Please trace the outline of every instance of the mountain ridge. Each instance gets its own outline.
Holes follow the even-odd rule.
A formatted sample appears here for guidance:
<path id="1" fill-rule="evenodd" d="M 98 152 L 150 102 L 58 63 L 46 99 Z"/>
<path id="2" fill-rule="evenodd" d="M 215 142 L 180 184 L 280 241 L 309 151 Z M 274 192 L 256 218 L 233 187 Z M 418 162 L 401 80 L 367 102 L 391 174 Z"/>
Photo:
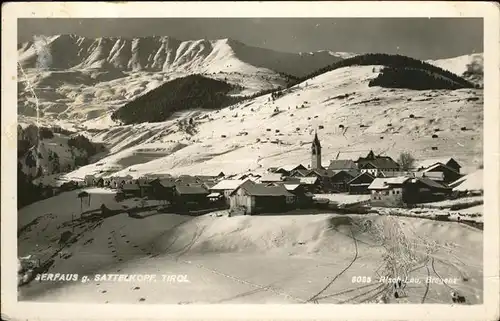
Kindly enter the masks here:
<path id="1" fill-rule="evenodd" d="M 329 64 L 354 55 L 344 52 L 337 54 L 333 52 L 324 50 L 312 53 L 293 53 L 281 52 L 269 49 L 249 46 L 237 40 L 226 38 L 213 40 L 203 39 L 182 41 L 169 36 L 129 37 L 107 37 L 89 38 L 72 35 L 58 35 L 49 37 L 39 37 L 32 41 L 24 43 L 18 45 L 19 62 L 25 68 L 34 68 L 38 66 L 56 69 L 116 69 L 124 71 L 157 71 L 216 72 L 229 72 L 240 71 L 267 73 L 279 72 L 298 77 Z"/>

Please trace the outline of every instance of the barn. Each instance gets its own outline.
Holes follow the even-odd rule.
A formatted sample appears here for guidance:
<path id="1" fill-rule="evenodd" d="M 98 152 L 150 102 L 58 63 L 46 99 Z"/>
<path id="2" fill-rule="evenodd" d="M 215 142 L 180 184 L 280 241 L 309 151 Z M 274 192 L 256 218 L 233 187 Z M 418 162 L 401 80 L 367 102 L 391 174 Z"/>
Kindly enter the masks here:
<path id="1" fill-rule="evenodd" d="M 347 183 L 348 185 L 349 194 L 370 194 L 370 190 L 368 188 L 375 178 L 376 177 L 366 172 L 360 174 L 351 180 Z"/>
<path id="2" fill-rule="evenodd" d="M 230 194 L 230 208 L 233 213 L 240 213 L 244 215 L 251 215 L 265 213 L 285 212 L 291 208 L 295 202 L 295 196 L 291 193 L 281 184 L 274 185 L 260 184 L 245 182 Z"/>

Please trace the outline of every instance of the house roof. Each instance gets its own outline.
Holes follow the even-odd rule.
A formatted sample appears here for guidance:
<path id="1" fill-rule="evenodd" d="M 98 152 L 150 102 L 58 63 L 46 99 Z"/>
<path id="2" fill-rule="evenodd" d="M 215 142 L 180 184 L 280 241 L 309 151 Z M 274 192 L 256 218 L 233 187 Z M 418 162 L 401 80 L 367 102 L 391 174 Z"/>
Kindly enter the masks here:
<path id="1" fill-rule="evenodd" d="M 278 185 L 256 184 L 248 184 L 248 182 L 244 182 L 246 183 L 239 187 L 240 188 L 244 189 L 249 195 L 254 196 L 285 196 L 290 197 L 295 196 L 286 190 L 283 184 Z M 236 190 L 231 193 L 232 196 L 236 191 Z"/>
<path id="2" fill-rule="evenodd" d="M 328 168 L 328 169 L 333 170 L 352 169 L 357 169 L 357 165 L 356 164 L 353 160 L 348 159 L 346 160 L 331 160 L 329 165 Z"/>
<path id="3" fill-rule="evenodd" d="M 369 161 L 363 161 L 360 167 L 360 168 L 364 168 L 367 164 L 372 164 L 375 168 L 380 169 L 395 169 L 399 168 L 399 165 L 393 160 L 389 157 L 383 156 L 385 157 L 379 157 Z"/>
<path id="4" fill-rule="evenodd" d="M 435 180 L 440 180 L 440 181 L 444 180 L 444 173 L 442 172 L 430 172 L 418 171 L 420 172 L 415 172 L 414 175 L 416 177 L 424 177 Z"/>
<path id="5" fill-rule="evenodd" d="M 353 178 L 352 180 L 348 181 L 347 185 L 348 184 L 350 184 L 354 181 L 363 176 L 368 176 L 368 177 L 373 179 L 374 181 L 375 177 L 367 172 L 363 172 L 365 173 L 362 173 Z"/>
<path id="6" fill-rule="evenodd" d="M 284 188 L 285 186 L 286 190 L 290 191 L 293 191 L 297 189 L 300 185 L 301 184 L 284 184 Z"/>
<path id="7" fill-rule="evenodd" d="M 138 190 L 140 189 L 139 185 L 135 184 L 126 183 L 120 188 L 123 190 Z"/>
<path id="8" fill-rule="evenodd" d="M 250 179 L 247 179 L 243 180 L 223 180 L 219 182 L 214 186 L 209 189 L 213 190 L 235 190 L 245 182 L 249 180 Z"/>
<path id="9" fill-rule="evenodd" d="M 164 187 L 174 187 L 175 185 L 175 180 L 167 178 L 165 179 L 161 179 L 159 180 L 159 184 Z"/>
<path id="10" fill-rule="evenodd" d="M 178 185 L 176 187 L 177 194 L 178 193 L 182 195 L 192 195 L 209 194 L 207 190 L 204 188 L 200 186 L 196 186 Z"/>
<path id="11" fill-rule="evenodd" d="M 282 166 L 277 169 L 278 170 L 282 169 L 288 172 L 290 172 L 294 170 L 296 170 L 301 167 L 304 169 L 307 168 L 301 164 L 296 164 L 294 165 L 286 165 Z"/>
<path id="12" fill-rule="evenodd" d="M 318 180 L 318 178 L 316 177 L 300 177 L 299 179 L 301 184 L 306 185 L 314 185 Z"/>
<path id="13" fill-rule="evenodd" d="M 298 169 L 294 171 L 302 176 L 305 176 L 311 171 L 307 169 Z"/>
<path id="14" fill-rule="evenodd" d="M 309 175 L 313 173 L 315 173 L 320 176 L 325 177 L 331 177 L 335 175 L 335 172 L 331 170 L 325 169 L 312 169 L 311 171 L 310 169 L 307 175 Z"/>
<path id="15" fill-rule="evenodd" d="M 436 158 L 423 160 L 419 162 L 415 165 L 415 168 L 420 169 L 422 168 L 423 169 L 430 167 L 436 164 L 436 163 L 440 163 L 446 165 L 451 162 L 454 162 L 458 164 L 458 162 L 452 158 L 450 157 L 446 158 Z"/>
<path id="16" fill-rule="evenodd" d="M 445 165 L 446 164 L 439 163 L 437 163 L 429 167 L 422 170 L 420 171 L 423 172 L 429 172 L 435 170 L 437 168 L 444 168 L 450 171 L 452 171 L 458 174 L 456 170 Z"/>
<path id="17" fill-rule="evenodd" d="M 208 181 L 215 180 L 219 177 L 218 176 L 202 175 L 196 175 L 195 178 L 200 180 L 203 181 Z"/>
<path id="18" fill-rule="evenodd" d="M 417 181 L 419 181 L 424 184 L 430 187 L 440 189 L 447 189 L 449 188 L 437 182 L 428 178 L 424 178 L 422 177 L 420 178 L 416 178 Z"/>
<path id="19" fill-rule="evenodd" d="M 277 182 L 282 181 L 282 175 L 278 173 L 270 173 L 263 175 L 260 179 L 261 182 Z"/>
<path id="20" fill-rule="evenodd" d="M 402 177 L 381 178 L 375 178 L 373 182 L 369 185 L 368 189 L 386 189 L 390 188 L 391 185 L 400 185 L 404 183 L 410 179 L 409 177 L 401 176 Z"/>

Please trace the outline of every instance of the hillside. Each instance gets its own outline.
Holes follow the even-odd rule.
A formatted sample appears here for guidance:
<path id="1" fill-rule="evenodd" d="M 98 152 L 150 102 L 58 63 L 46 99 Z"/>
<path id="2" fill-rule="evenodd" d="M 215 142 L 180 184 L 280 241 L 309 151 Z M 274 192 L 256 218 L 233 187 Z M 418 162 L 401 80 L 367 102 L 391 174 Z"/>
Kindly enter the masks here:
<path id="1" fill-rule="evenodd" d="M 371 81 L 379 77 L 382 66 L 354 66 L 339 68 L 320 75 L 282 91 L 280 96 L 273 100 L 270 93 L 217 111 L 188 111 L 178 114 L 176 118 L 162 123 L 119 126 L 95 132 L 93 139 L 107 143 L 113 155 L 100 161 L 98 166 L 93 165 L 85 166 L 71 173 L 75 177 L 82 177 L 88 173 L 113 173 L 137 176 L 148 173 L 193 174 L 209 174 L 222 171 L 227 174 L 255 171 L 265 171 L 268 167 L 299 163 L 310 164 L 309 145 L 316 129 L 322 142 L 325 165 L 334 157 L 355 159 L 372 149 L 377 153 L 385 153 L 395 158 L 403 151 L 409 151 L 418 159 L 450 156 L 458 160 L 463 166 L 464 172 L 475 170 L 482 162 L 483 92 L 479 89 L 439 90 L 412 90 L 370 86 Z M 185 122 L 193 119 L 194 134 L 187 133 L 179 126 L 179 122 Z M 140 154 L 154 153 L 159 156 L 155 161 Z M 134 161 L 120 164 L 120 156 Z"/>
<path id="2" fill-rule="evenodd" d="M 93 159 L 92 157 L 99 153 L 106 153 L 106 148 L 101 144 L 92 142 L 83 135 L 79 135 L 75 132 L 65 130 L 58 127 L 37 127 L 33 125 L 24 126 L 18 125 L 18 162 L 19 170 L 25 175 L 24 179 L 29 182 L 34 179 L 74 170 L 76 168 L 89 164 Z"/>
<path id="3" fill-rule="evenodd" d="M 240 98 L 229 95 L 233 91 L 238 91 L 242 89 L 219 80 L 210 79 L 199 75 L 192 75 L 185 77 L 176 79 L 168 82 L 154 89 L 126 104 L 112 114 L 110 119 L 119 121 L 125 124 L 148 122 L 160 122 L 169 119 L 172 114 L 178 111 L 182 111 L 188 109 L 203 109 L 214 110 L 226 107 L 237 102 Z"/>
<path id="4" fill-rule="evenodd" d="M 367 54 L 355 56 L 331 64 L 299 79 L 300 83 L 329 71 L 351 66 L 378 66 L 376 65 L 384 66 L 386 71 L 389 75 L 383 78 L 378 78 L 382 81 L 376 85 L 394 88 L 421 89 L 447 89 L 474 88 L 474 84 L 468 81 L 456 74 L 433 64 L 405 56 L 379 53 Z M 432 78 L 437 79 L 431 84 L 425 85 Z"/>

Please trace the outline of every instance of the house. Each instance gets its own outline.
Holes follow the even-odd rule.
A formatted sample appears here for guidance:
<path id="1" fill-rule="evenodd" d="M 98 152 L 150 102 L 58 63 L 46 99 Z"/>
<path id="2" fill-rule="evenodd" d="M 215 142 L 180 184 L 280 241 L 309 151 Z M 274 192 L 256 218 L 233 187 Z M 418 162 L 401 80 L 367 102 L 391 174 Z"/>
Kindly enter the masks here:
<path id="1" fill-rule="evenodd" d="M 403 191 L 405 183 L 411 179 L 408 177 L 404 177 L 380 178 L 375 178 L 368 188 L 371 194 L 370 201 L 373 206 L 392 207 L 401 207 L 404 205 L 403 196 Z"/>
<path id="2" fill-rule="evenodd" d="M 415 170 L 420 171 L 429 168 L 439 163 L 444 165 L 452 169 L 456 172 L 460 174 L 461 165 L 454 159 L 450 157 L 451 158 L 439 158 L 427 159 L 417 163 L 415 166 Z"/>
<path id="3" fill-rule="evenodd" d="M 247 181 L 230 194 L 230 208 L 233 213 L 241 212 L 245 215 L 249 215 L 270 212 L 283 212 L 292 207 L 295 202 L 295 196 L 291 193 L 281 184 L 272 185 L 262 184 L 257 184 Z"/>
<path id="4" fill-rule="evenodd" d="M 398 163 L 397 163 L 391 158 L 387 156 L 378 156 L 372 160 L 365 160 L 357 164 L 360 172 L 366 172 L 376 177 L 387 175 L 385 176 L 394 176 L 394 172 L 399 172 L 400 168 Z"/>
<path id="5" fill-rule="evenodd" d="M 373 206 L 396 207 L 401 207 L 407 205 L 440 200 L 451 194 L 451 188 L 427 178 L 415 178 L 401 176 L 403 177 L 383 178 L 376 178 L 368 188 L 371 192 L 371 202 Z"/>
<path id="6" fill-rule="evenodd" d="M 297 177 L 305 177 L 310 173 L 310 169 L 296 169 L 298 170 L 293 170 L 290 174 L 290 176 Z"/>
<path id="7" fill-rule="evenodd" d="M 370 194 L 370 190 L 368 190 L 368 188 L 375 178 L 375 177 L 367 172 L 363 172 L 355 177 L 347 183 L 349 192 L 349 194 Z"/>
<path id="8" fill-rule="evenodd" d="M 186 175 L 180 175 L 176 180 L 176 182 L 184 185 L 189 184 L 196 184 L 201 182 L 201 180 L 194 176 Z"/>
<path id="9" fill-rule="evenodd" d="M 103 178 L 103 186 L 106 187 L 111 187 L 112 179 L 111 177 L 105 177 L 107 178 Z"/>
<path id="10" fill-rule="evenodd" d="M 149 196 L 149 197 L 153 196 L 153 188 L 151 184 L 146 180 L 139 180 L 137 183 L 138 187 L 139 185 L 140 193 L 141 197 Z"/>
<path id="11" fill-rule="evenodd" d="M 179 209 L 184 210 L 199 208 L 208 203 L 208 198 L 209 192 L 204 188 L 200 186 L 195 186 L 179 184 L 175 186 L 174 192 L 174 196 L 172 204 Z"/>
<path id="12" fill-rule="evenodd" d="M 95 180 L 95 184 L 94 185 L 98 187 L 104 187 L 104 180 L 101 176 L 100 178 L 96 178 Z"/>
<path id="13" fill-rule="evenodd" d="M 300 184 L 289 184 L 285 183 L 284 186 L 286 190 L 295 196 L 295 205 L 300 208 L 304 208 L 312 205 L 313 203 L 313 199 L 314 195 L 312 193 L 308 192 L 305 186 Z"/>
<path id="14" fill-rule="evenodd" d="M 246 180 L 247 178 L 253 181 L 255 181 L 261 178 L 262 176 L 262 175 L 250 173 L 248 173 L 237 177 L 236 179 L 241 180 Z"/>
<path id="15" fill-rule="evenodd" d="M 400 168 L 399 164 L 392 159 L 391 157 L 387 156 L 375 155 L 371 150 L 366 157 L 361 157 L 355 162 L 358 166 L 358 169 L 362 172 L 367 172 L 376 177 L 384 175 L 384 174 L 392 176 L 391 173 L 398 172 Z"/>
<path id="16" fill-rule="evenodd" d="M 353 171 L 341 170 L 340 171 L 336 171 L 329 179 L 330 185 L 330 191 L 336 193 L 341 193 L 348 192 L 349 188 L 348 182 L 352 180 L 353 178 L 357 176 L 357 171 Z"/>
<path id="17" fill-rule="evenodd" d="M 175 186 L 175 178 L 164 178 L 162 179 L 158 178 L 153 180 L 149 183 L 151 186 L 151 193 L 153 199 L 161 200 L 172 201 L 174 196 Z"/>
<path id="18" fill-rule="evenodd" d="M 310 177 L 285 177 L 283 181 L 284 184 L 299 184 L 304 187 L 305 191 L 311 193 L 315 193 L 319 191 L 321 187 L 320 184 L 318 177 L 314 176 Z"/>
<path id="19" fill-rule="evenodd" d="M 413 178 L 406 184 L 403 196 L 403 199 L 406 204 L 414 204 L 428 202 L 439 201 L 444 199 L 451 194 L 452 190 L 451 188 L 433 180 L 423 177 L 418 178 Z"/>
<path id="20" fill-rule="evenodd" d="M 141 190 L 138 184 L 130 183 L 125 183 L 120 187 L 120 191 L 122 192 L 125 197 L 141 197 Z"/>
<path id="21" fill-rule="evenodd" d="M 95 182 L 95 176 L 93 175 L 85 175 L 84 180 L 86 186 L 94 186 Z"/>
<path id="22" fill-rule="evenodd" d="M 357 170 L 358 168 L 357 164 L 352 160 L 331 160 L 329 165 L 328 168 L 330 170 L 337 171 L 346 170 L 348 171 L 353 170 Z"/>
<path id="23" fill-rule="evenodd" d="M 231 193 L 241 185 L 247 181 L 252 181 L 249 179 L 245 179 L 243 180 L 222 180 L 212 187 L 210 189 L 211 194 L 210 194 L 212 198 L 217 197 L 216 193 L 223 197 L 222 198 L 226 199 L 228 204 L 229 204 L 229 197 Z"/>
<path id="24" fill-rule="evenodd" d="M 437 172 L 438 173 L 442 173 L 442 182 L 444 183 L 448 183 L 453 182 L 459 179 L 462 175 L 454 169 L 445 165 L 441 163 L 437 163 L 425 169 L 419 171 L 419 172 L 428 174 Z M 431 175 L 437 175 L 435 174 L 430 174 Z"/>
<path id="25" fill-rule="evenodd" d="M 202 175 L 196 175 L 195 178 L 200 182 L 215 182 L 220 179 L 219 178 L 218 176 Z"/>

